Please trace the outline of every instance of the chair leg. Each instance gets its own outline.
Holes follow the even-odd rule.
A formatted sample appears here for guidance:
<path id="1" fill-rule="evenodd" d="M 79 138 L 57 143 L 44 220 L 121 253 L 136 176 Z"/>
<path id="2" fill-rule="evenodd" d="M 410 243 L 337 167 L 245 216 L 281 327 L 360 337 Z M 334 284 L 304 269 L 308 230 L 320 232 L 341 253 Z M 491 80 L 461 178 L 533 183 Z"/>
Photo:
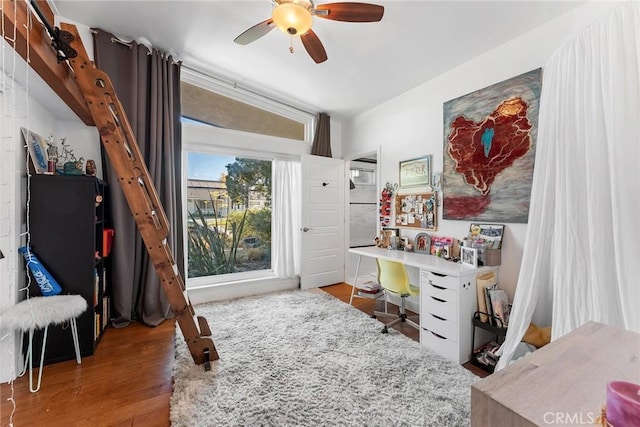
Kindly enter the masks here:
<path id="1" fill-rule="evenodd" d="M 42 347 L 40 361 L 40 366 L 39 368 L 37 385 L 35 389 L 33 387 L 33 353 L 32 349 L 33 335 L 33 330 L 30 330 L 29 337 L 30 340 L 28 353 L 29 357 L 29 380 L 30 392 L 34 393 L 39 391 L 41 384 L 42 374 L 44 362 L 44 358 L 48 331 L 48 324 L 44 329 Z"/>
<path id="2" fill-rule="evenodd" d="M 77 364 L 81 364 L 81 358 L 79 346 L 79 342 L 77 329 L 76 318 L 72 318 L 70 321 L 71 328 L 76 356 L 76 360 Z"/>
<path id="3" fill-rule="evenodd" d="M 420 326 L 418 324 L 407 318 L 405 310 L 405 298 L 402 298 L 400 313 L 401 321 L 408 324 L 416 329 L 420 330 Z"/>
<path id="4" fill-rule="evenodd" d="M 385 302 L 385 312 L 374 311 L 373 316 L 379 315 L 384 316 L 391 316 L 395 318 L 390 322 L 385 324 L 385 325 L 381 332 L 384 333 L 388 333 L 388 329 L 398 323 L 406 323 L 415 328 L 419 330 L 420 328 L 418 324 L 408 319 L 406 315 L 405 309 L 405 305 L 406 297 L 402 296 L 401 299 L 401 304 L 398 310 L 398 314 L 396 315 L 387 312 L 386 301 Z"/>

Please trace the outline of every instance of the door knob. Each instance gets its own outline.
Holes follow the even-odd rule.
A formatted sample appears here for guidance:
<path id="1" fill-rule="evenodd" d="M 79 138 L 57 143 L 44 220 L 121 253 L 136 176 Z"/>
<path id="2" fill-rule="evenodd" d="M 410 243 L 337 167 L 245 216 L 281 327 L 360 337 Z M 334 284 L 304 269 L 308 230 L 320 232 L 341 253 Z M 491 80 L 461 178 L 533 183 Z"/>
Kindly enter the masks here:
<path id="1" fill-rule="evenodd" d="M 304 232 L 308 232 L 310 229 L 311 231 L 311 229 L 307 227 L 303 227 L 302 230 Z"/>
<path id="2" fill-rule="evenodd" d="M 322 185 L 324 187 L 328 186 L 330 184 L 326 182 L 323 182 Z"/>

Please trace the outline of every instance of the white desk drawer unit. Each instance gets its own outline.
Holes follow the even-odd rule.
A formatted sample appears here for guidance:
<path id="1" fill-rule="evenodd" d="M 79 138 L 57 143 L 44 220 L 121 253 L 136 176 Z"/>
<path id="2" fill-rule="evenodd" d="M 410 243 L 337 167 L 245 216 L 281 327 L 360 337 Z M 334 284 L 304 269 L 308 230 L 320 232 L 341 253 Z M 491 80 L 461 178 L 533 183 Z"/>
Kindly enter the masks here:
<path id="1" fill-rule="evenodd" d="M 447 274 L 421 269 L 420 321 L 421 327 L 420 338 L 421 344 L 441 355 L 460 364 L 467 362 L 471 356 L 471 350 L 473 328 L 471 320 L 477 304 L 475 278 L 479 271 L 470 269 L 460 270 Z"/>
<path id="2" fill-rule="evenodd" d="M 471 359 L 472 334 L 474 330 L 472 319 L 477 308 L 476 285 L 476 275 L 497 269 L 494 267 L 471 268 L 430 255 L 383 249 L 375 247 L 352 248 L 348 251 L 359 256 L 354 284 L 357 280 L 361 257 L 379 258 L 397 262 L 420 269 L 420 340 L 421 344 L 441 355 L 461 365 Z"/>

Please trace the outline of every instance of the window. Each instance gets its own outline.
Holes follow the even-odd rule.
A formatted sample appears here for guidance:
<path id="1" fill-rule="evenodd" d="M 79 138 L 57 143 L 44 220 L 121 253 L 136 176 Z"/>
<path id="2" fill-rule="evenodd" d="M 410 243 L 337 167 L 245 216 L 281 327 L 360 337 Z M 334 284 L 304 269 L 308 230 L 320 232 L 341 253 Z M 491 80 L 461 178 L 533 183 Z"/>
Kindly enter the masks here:
<path id="1" fill-rule="evenodd" d="M 315 127 L 315 115 L 270 99 L 183 67 L 182 80 L 183 190 L 186 197 L 183 215 L 186 223 L 185 242 L 187 287 L 200 290 L 215 285 L 228 285 L 235 288 L 241 281 L 250 285 L 274 277 L 271 261 L 272 245 L 271 226 L 272 222 L 271 185 L 273 159 L 299 159 L 300 155 L 309 153 Z"/>
<path id="2" fill-rule="evenodd" d="M 204 75 L 183 66 L 181 74 L 181 100 L 183 117 L 202 123 L 206 123 L 221 128 L 255 134 L 287 139 L 291 143 L 303 145 L 311 143 L 315 129 L 315 114 L 311 114 L 300 107 L 285 104 L 240 87 L 235 82 L 225 82 L 216 78 Z"/>
<path id="3" fill-rule="evenodd" d="M 261 270 L 271 270 L 271 160 L 266 160 L 207 153 L 187 152 L 187 172 L 188 176 L 187 193 L 187 255 L 187 274 L 188 278 L 222 275 Z"/>

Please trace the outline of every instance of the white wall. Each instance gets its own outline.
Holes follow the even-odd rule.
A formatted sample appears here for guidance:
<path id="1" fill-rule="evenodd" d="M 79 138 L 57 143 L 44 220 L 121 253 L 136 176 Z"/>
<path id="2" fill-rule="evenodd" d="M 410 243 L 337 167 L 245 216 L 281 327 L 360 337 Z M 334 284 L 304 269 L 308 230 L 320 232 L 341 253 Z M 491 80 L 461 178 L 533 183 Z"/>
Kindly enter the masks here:
<path id="1" fill-rule="evenodd" d="M 398 182 L 398 162 L 428 154 L 433 154 L 432 172 L 443 171 L 443 103 L 463 95 L 543 66 L 554 51 L 567 40 L 573 37 L 587 25 L 613 8 L 616 3 L 597 3 L 585 4 L 528 33 L 501 46 L 358 116 L 343 125 L 343 153 L 346 158 L 355 153 L 374 151 L 381 145 L 380 167 L 381 171 L 380 186 L 387 182 Z M 512 300 L 520 267 L 527 224 L 507 224 L 502 253 L 502 264 L 499 270 L 499 285 L 507 290 Z M 468 233 L 469 221 L 443 221 L 440 210 L 438 235 L 462 238 Z M 403 235 L 414 237 L 417 231 L 402 229 Z"/>
<path id="2" fill-rule="evenodd" d="M 28 96 L 25 90 L 7 78 L 5 91 L 0 94 L 0 125 L 1 132 L 0 157 L 0 246 L 5 258 L 0 260 L 0 310 L 5 309 L 24 298 L 24 292 L 18 294 L 18 289 L 24 286 L 25 280 L 22 259 L 16 250 L 26 243 L 26 238 L 19 235 L 24 229 L 25 201 L 26 173 L 26 155 L 20 127 L 26 127 L 41 135 L 47 135 L 54 126 L 53 117 L 36 101 Z M 5 382 L 14 377 L 18 368 L 19 355 L 17 335 L 1 331 L 0 336 L 0 382 Z"/>
<path id="3" fill-rule="evenodd" d="M 9 45 L 4 44 L 0 71 L 0 249 L 5 257 L 0 260 L 0 311 L 25 298 L 25 292 L 18 292 L 26 283 L 22 258 L 18 255 L 17 248 L 26 244 L 28 238 L 22 234 L 26 229 L 26 151 L 20 128 L 24 127 L 46 138 L 52 133 L 57 143 L 59 137 L 67 136 L 67 141 L 72 147 L 76 156 L 95 159 L 101 176 L 101 165 L 98 134 L 95 128 L 86 126 L 78 119 L 69 110 L 32 70 L 28 72 L 26 64 L 13 50 Z M 21 364 L 18 336 L 0 330 L 0 383 L 14 378 Z"/>

